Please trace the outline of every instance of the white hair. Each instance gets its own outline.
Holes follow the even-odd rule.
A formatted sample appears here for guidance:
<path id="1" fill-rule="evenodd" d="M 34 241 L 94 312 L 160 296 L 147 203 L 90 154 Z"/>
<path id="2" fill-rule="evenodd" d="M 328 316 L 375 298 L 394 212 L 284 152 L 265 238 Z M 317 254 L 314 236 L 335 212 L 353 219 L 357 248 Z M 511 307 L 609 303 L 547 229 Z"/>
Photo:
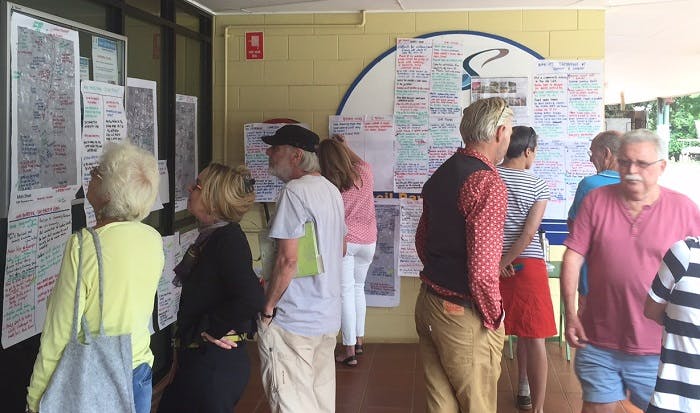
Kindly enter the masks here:
<path id="1" fill-rule="evenodd" d="M 110 200 L 99 212 L 105 217 L 113 218 L 130 221 L 140 221 L 148 215 L 155 200 L 159 184 L 159 174 L 157 161 L 152 154 L 130 143 L 126 142 L 118 144 L 108 144 L 101 158 L 98 170 L 102 180 L 102 184 L 99 188 L 100 195 Z"/>

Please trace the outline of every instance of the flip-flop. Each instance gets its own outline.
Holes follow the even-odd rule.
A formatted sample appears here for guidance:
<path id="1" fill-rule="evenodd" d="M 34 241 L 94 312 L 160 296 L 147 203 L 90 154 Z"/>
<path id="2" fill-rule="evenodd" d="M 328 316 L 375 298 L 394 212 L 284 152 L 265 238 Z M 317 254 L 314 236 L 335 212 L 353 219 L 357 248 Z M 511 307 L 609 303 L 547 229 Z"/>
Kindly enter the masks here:
<path id="1" fill-rule="evenodd" d="M 336 362 L 341 363 L 348 367 L 357 367 L 358 364 L 357 359 L 355 355 L 351 355 L 341 361 L 336 359 Z"/>
<path id="2" fill-rule="evenodd" d="M 355 354 L 358 355 L 362 355 L 364 352 L 363 345 L 361 344 L 356 344 L 355 347 Z"/>

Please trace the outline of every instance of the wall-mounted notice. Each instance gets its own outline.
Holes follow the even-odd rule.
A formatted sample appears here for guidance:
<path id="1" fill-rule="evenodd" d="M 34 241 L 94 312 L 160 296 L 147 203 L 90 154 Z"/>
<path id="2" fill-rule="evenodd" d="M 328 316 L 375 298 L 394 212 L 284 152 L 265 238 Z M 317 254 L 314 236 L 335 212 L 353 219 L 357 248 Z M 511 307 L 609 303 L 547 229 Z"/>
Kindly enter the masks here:
<path id="1" fill-rule="evenodd" d="M 126 97 L 126 114 L 128 126 L 127 132 L 129 141 L 151 153 L 158 159 L 158 138 L 156 81 L 145 80 L 133 78 L 127 78 Z"/>
<path id="2" fill-rule="evenodd" d="M 11 183 L 3 301 L 2 344 L 5 348 L 39 333 L 43 327 L 46 310 L 46 302 L 59 272 L 65 244 L 71 232 L 71 217 L 70 204 L 79 186 L 79 128 L 80 116 L 78 32 L 53 25 L 17 12 L 11 14 L 10 31 L 11 75 Z"/>
<path id="3" fill-rule="evenodd" d="M 455 41 L 412 38 L 414 39 L 397 39 L 394 117 L 397 146 L 394 182 L 394 192 L 420 193 L 423 185 L 431 172 L 435 169 L 462 144 L 458 128 L 461 109 L 460 94 L 462 83 L 462 45 Z"/>
<path id="4" fill-rule="evenodd" d="M 80 57 L 80 80 L 90 80 L 90 72 L 89 68 L 90 64 L 90 58 Z"/>
<path id="5" fill-rule="evenodd" d="M 393 156 L 387 156 L 394 153 L 394 144 L 395 134 L 393 116 L 389 115 L 367 115 L 363 116 L 330 116 L 329 121 L 329 134 L 342 134 L 350 148 L 359 156 L 371 165 L 374 178 L 374 191 L 393 191 L 394 165 Z"/>
<path id="6" fill-rule="evenodd" d="M 255 188 L 256 202 L 275 202 L 283 185 L 283 182 L 269 173 L 268 166 L 268 158 L 266 151 L 269 146 L 261 140 L 262 137 L 272 135 L 280 128 L 286 124 L 279 123 L 272 124 L 264 123 L 252 123 L 244 125 L 244 142 L 245 162 L 246 166 L 251 172 L 252 176 L 255 180 Z M 304 124 L 299 124 L 299 126 L 310 129 L 308 125 Z"/>
<path id="7" fill-rule="evenodd" d="M 176 103 L 175 158 L 174 172 L 175 176 L 175 212 L 186 210 L 188 194 L 187 188 L 195 181 L 198 172 L 197 113 L 197 97 L 176 94 Z"/>
<path id="8" fill-rule="evenodd" d="M 423 265 L 418 256 L 415 246 L 415 235 L 420 217 L 423 210 L 423 204 L 422 199 L 401 198 L 400 201 L 400 239 L 399 264 L 399 274 L 402 276 L 412 276 L 417 277 L 423 268 Z"/>
<path id="9" fill-rule="evenodd" d="M 71 196 L 49 202 L 43 202 L 32 210 L 26 210 L 19 216 L 8 218 L 8 228 L 3 297 L 2 347 L 6 348 L 35 335 L 42 331 L 46 314 L 47 300 L 58 276 L 66 243 L 71 233 L 71 212 L 70 205 Z"/>
<path id="10" fill-rule="evenodd" d="M 533 78 L 533 91 L 534 127 L 540 137 L 540 143 L 548 152 L 543 163 L 544 150 L 538 150 L 538 158 L 534 165 L 533 172 L 548 182 L 552 196 L 545 213 L 545 219 L 565 219 L 578 183 L 583 177 L 596 173 L 586 153 L 591 139 L 605 127 L 604 118 L 602 61 L 537 61 L 535 65 L 535 72 Z"/>
<path id="11" fill-rule="evenodd" d="M 119 143 L 126 139 L 127 133 L 127 122 L 124 107 L 124 87 L 122 86 L 92 81 L 81 81 L 81 89 L 83 98 L 82 163 L 82 184 L 86 193 L 91 178 L 90 171 L 99 164 L 99 159 L 103 152 L 103 148 L 106 143 Z M 96 223 L 94 211 L 89 203 L 85 201 L 84 206 L 87 226 L 92 226 Z"/>
<path id="12" fill-rule="evenodd" d="M 400 304 L 400 281 L 398 267 L 399 248 L 400 212 L 399 201 L 395 199 L 375 199 L 378 233 L 374 258 L 369 268 L 365 284 L 366 302 L 368 306 L 379 307 L 394 307 Z"/>
<path id="13" fill-rule="evenodd" d="M 76 148 L 79 137 L 80 108 L 79 103 L 79 73 L 78 32 L 53 25 L 13 12 L 11 26 L 12 149 L 12 189 L 15 193 L 46 188 L 78 184 L 78 167 L 79 153 Z"/>
<path id="14" fill-rule="evenodd" d="M 92 41 L 93 80 L 111 84 L 118 84 L 118 67 L 117 44 L 115 41 L 97 36 L 93 36 Z"/>
<path id="15" fill-rule="evenodd" d="M 494 97 L 501 97 L 507 101 L 509 106 L 514 111 L 514 116 L 513 125 L 522 125 L 531 126 L 532 122 L 530 117 L 531 107 L 529 103 L 530 90 L 529 85 L 529 79 L 526 77 L 496 77 L 492 78 L 482 77 L 473 77 L 471 83 L 471 103 L 479 99 Z"/>
<path id="16" fill-rule="evenodd" d="M 180 254 L 179 235 L 176 231 L 174 235 L 162 237 L 165 260 L 163 271 L 157 289 L 157 306 L 158 320 L 157 324 L 159 329 L 162 329 L 174 322 L 177 317 L 177 312 L 179 308 L 179 300 L 181 291 L 181 287 L 177 287 L 173 284 L 174 274 L 173 268 L 178 264 L 177 258 Z"/>

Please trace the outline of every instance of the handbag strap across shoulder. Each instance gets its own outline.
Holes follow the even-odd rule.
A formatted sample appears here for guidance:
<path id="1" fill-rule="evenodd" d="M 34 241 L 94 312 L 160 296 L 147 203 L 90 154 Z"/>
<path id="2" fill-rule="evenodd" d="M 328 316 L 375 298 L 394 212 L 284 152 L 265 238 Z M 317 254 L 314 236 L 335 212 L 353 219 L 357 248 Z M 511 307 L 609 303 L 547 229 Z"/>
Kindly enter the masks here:
<path id="1" fill-rule="evenodd" d="M 83 273 L 83 255 L 84 251 L 83 244 L 83 235 L 81 230 L 76 233 L 78 239 L 79 247 L 75 297 L 74 304 L 74 310 L 71 334 L 71 340 L 77 341 L 78 333 L 79 305 L 81 285 Z M 98 283 L 99 299 L 100 321 L 99 332 L 101 336 L 105 336 L 103 317 L 103 262 L 101 250 L 101 245 L 97 234 L 94 229 L 88 227 L 88 231 L 92 235 L 98 266 Z M 81 319 L 82 328 L 84 332 L 86 344 L 90 343 L 92 337 L 87 319 L 85 313 L 83 313 Z"/>

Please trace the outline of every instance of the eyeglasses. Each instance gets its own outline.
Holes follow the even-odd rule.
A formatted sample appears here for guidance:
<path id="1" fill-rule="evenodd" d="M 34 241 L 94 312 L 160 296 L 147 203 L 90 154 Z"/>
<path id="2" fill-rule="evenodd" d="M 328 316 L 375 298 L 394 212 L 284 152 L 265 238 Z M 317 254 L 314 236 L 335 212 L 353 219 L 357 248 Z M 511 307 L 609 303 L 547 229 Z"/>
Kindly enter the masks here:
<path id="1" fill-rule="evenodd" d="M 94 168 L 90 170 L 90 175 L 92 179 L 97 178 L 101 180 L 102 180 L 102 177 L 99 171 L 99 166 L 95 166 Z"/>
<path id="2" fill-rule="evenodd" d="M 618 158 L 617 160 L 619 168 L 623 168 L 625 169 L 630 168 L 633 164 L 639 168 L 641 169 L 645 169 L 657 163 L 662 161 L 664 159 L 659 159 L 655 161 L 651 162 L 639 161 L 633 161 L 626 159 Z"/>

